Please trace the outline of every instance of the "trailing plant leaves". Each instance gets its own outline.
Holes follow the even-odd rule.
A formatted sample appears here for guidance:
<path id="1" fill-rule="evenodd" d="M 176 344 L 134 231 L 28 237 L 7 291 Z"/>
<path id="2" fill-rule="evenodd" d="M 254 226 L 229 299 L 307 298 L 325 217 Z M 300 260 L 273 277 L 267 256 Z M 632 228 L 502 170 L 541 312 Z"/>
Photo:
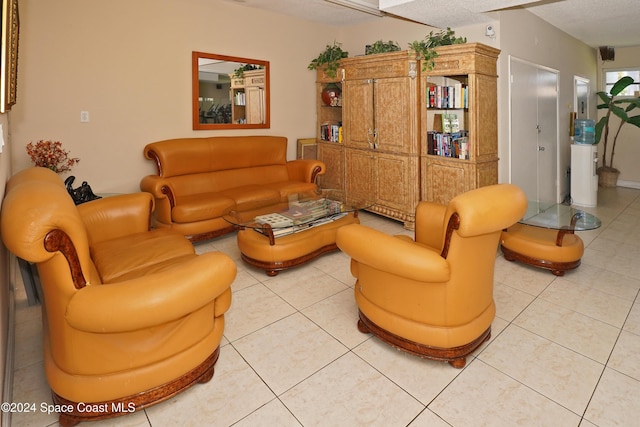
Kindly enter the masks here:
<path id="1" fill-rule="evenodd" d="M 455 31 L 448 27 L 447 29 L 436 32 L 431 31 L 425 38 L 424 40 L 410 42 L 408 46 L 416 52 L 416 59 L 423 61 L 423 71 L 432 69 L 435 64 L 434 60 L 437 56 L 436 47 L 457 44 L 462 44 L 467 42 L 466 37 L 455 37 Z"/>
<path id="2" fill-rule="evenodd" d="M 327 45 L 324 51 L 319 54 L 317 58 L 313 59 L 308 66 L 308 70 L 322 69 L 331 77 L 336 77 L 338 66 L 339 68 L 339 61 L 343 58 L 348 58 L 348 52 L 342 50 L 341 44 L 334 41 L 333 45 Z"/>
<path id="3" fill-rule="evenodd" d="M 258 69 L 262 68 L 258 65 L 250 64 L 245 64 L 234 70 L 234 77 L 241 78 L 244 76 L 244 71 L 249 71 Z"/>
<path id="4" fill-rule="evenodd" d="M 379 40 L 370 45 L 366 47 L 365 55 L 368 55 L 382 53 L 397 51 L 401 50 L 397 42 L 391 41 L 386 42 Z"/>

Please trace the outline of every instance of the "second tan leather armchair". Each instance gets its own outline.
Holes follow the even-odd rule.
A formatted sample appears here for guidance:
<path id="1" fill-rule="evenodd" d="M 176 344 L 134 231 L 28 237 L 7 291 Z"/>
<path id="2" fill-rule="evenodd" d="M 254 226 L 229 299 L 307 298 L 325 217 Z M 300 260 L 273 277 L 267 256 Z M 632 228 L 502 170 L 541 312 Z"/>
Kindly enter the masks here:
<path id="1" fill-rule="evenodd" d="M 351 270 L 357 281 L 355 285 L 355 297 L 359 312 L 358 328 L 363 332 L 371 332 L 384 341 L 398 348 L 420 356 L 449 362 L 453 367 L 462 368 L 466 363 L 466 358 L 490 337 L 491 327 L 495 314 L 493 295 L 494 268 L 501 231 L 518 221 L 524 215 L 527 204 L 525 195 L 518 187 L 508 184 L 500 184 L 470 191 L 456 197 L 446 206 L 425 202 L 420 203 L 416 212 L 415 241 L 407 236 L 391 236 L 362 225 L 348 225 L 338 230 L 337 241 L 338 247 L 352 258 Z"/>

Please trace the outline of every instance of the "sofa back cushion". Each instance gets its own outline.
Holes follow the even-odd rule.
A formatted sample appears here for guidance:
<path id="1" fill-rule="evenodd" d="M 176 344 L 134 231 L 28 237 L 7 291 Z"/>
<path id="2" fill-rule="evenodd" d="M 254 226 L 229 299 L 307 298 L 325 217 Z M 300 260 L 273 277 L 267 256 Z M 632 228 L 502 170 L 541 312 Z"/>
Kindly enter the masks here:
<path id="1" fill-rule="evenodd" d="M 276 182 L 283 182 L 288 180 L 288 175 L 286 165 L 271 165 L 269 166 L 260 166 L 229 170 L 225 170 L 203 173 L 195 173 L 188 175 L 177 176 L 169 178 L 172 187 L 176 194 L 181 195 L 189 195 L 224 191 L 230 189 L 259 184 L 268 184 Z"/>
<path id="2" fill-rule="evenodd" d="M 286 157 L 287 141 L 286 137 L 270 136 L 225 136 L 221 137 L 191 138 L 183 138 L 161 141 L 148 144 L 143 151 L 146 158 L 156 160 L 160 176 L 168 177 L 265 166 L 280 166 L 286 168 Z"/>

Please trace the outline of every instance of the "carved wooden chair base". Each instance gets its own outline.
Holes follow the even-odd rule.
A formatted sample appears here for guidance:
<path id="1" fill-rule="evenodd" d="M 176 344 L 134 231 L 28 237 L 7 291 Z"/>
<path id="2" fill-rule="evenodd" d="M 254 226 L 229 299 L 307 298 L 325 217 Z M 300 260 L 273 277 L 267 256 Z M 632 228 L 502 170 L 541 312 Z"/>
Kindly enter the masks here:
<path id="1" fill-rule="evenodd" d="M 363 333 L 372 333 L 387 344 L 414 355 L 435 360 L 446 361 L 452 366 L 459 369 L 463 368 L 466 364 L 466 357 L 472 353 L 491 337 L 491 329 L 490 327 L 472 342 L 462 346 L 451 348 L 442 348 L 429 346 L 411 341 L 391 333 L 381 328 L 371 321 L 361 312 L 359 312 L 358 330 Z"/>
<path id="2" fill-rule="evenodd" d="M 59 413 L 59 424 L 63 427 L 74 426 L 81 422 L 88 421 L 93 421 L 116 417 L 137 411 L 171 398 L 190 387 L 198 383 L 206 383 L 212 379 L 214 372 L 214 368 L 219 356 L 219 346 L 204 362 L 181 377 L 163 385 L 137 394 L 113 400 L 93 403 L 83 403 L 80 407 L 78 402 L 72 402 L 52 392 L 54 404 L 74 408 L 70 411 Z"/>

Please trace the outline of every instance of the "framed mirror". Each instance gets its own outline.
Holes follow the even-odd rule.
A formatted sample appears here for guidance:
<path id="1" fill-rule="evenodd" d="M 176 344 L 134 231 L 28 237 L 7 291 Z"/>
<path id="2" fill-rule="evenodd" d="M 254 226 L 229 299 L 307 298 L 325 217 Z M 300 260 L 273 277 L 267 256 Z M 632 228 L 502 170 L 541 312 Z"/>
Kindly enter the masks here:
<path id="1" fill-rule="evenodd" d="M 192 56 L 192 92 L 193 130 L 246 129 L 270 128 L 269 62 L 260 60 L 213 54 L 193 51 Z"/>

